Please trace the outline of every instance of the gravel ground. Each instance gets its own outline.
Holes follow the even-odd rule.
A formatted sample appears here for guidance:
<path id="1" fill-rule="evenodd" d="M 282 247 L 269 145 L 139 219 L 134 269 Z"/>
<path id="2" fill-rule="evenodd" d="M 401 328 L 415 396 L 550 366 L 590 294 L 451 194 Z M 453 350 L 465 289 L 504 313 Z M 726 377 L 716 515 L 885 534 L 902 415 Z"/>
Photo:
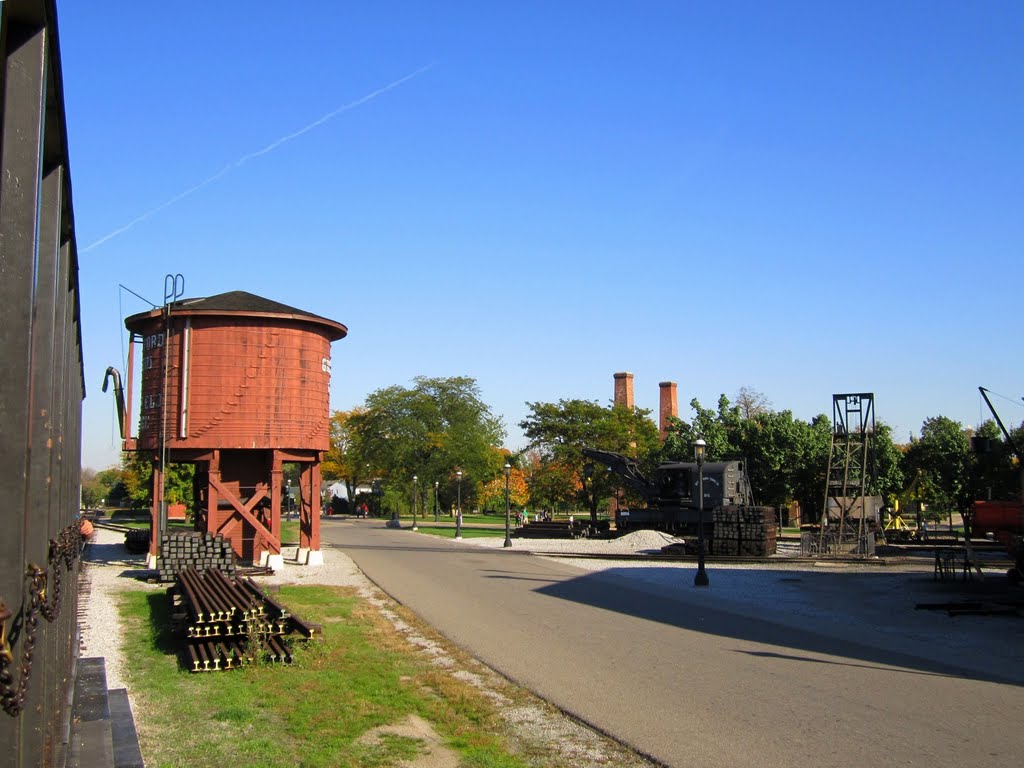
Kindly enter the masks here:
<path id="1" fill-rule="evenodd" d="M 79 605 L 80 657 L 105 657 L 108 689 L 129 688 L 123 672 L 123 656 L 121 652 L 121 626 L 115 595 L 126 590 L 158 590 L 164 587 L 147 583 L 138 578 L 145 565 L 145 556 L 128 553 L 124 546 L 124 534 L 113 530 L 96 528 L 83 553 L 84 568 L 81 575 L 82 588 Z"/>

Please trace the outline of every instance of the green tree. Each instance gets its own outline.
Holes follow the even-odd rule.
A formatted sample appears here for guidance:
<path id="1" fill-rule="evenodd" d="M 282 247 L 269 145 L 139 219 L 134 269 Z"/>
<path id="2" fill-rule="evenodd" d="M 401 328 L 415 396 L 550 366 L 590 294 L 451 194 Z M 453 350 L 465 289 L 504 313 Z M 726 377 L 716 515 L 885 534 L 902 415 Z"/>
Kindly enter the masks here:
<path id="1" fill-rule="evenodd" d="M 360 443 L 353 434 L 352 419 L 363 412 L 359 408 L 348 411 L 333 411 L 330 420 L 330 447 L 321 463 L 321 471 L 325 485 L 342 480 L 345 482 L 348 500 L 354 501 L 358 484 L 368 484 L 373 478 L 365 458 L 359 451 Z"/>
<path id="2" fill-rule="evenodd" d="M 980 499 L 1006 500 L 1019 498 L 1022 490 L 1022 477 L 1020 460 L 1006 441 L 1002 432 L 994 420 L 989 420 L 981 424 L 975 434 L 978 438 L 987 438 L 987 449 L 974 457 L 974 469 L 973 498 Z M 1010 430 L 1013 443 L 1020 449 L 1024 435 L 1024 425 Z"/>
<path id="3" fill-rule="evenodd" d="M 587 461 L 581 451 L 585 447 L 623 454 L 649 465 L 656 460 L 660 447 L 657 427 L 651 418 L 649 410 L 615 405 L 601 406 L 597 402 L 577 399 L 563 400 L 556 403 L 526 403 L 532 413 L 518 425 L 530 441 L 530 447 L 538 450 L 541 460 L 535 469 L 536 477 L 531 487 L 533 498 L 544 498 L 554 508 L 559 501 L 574 499 L 586 505 L 590 493 L 584 493 L 582 481 L 584 465 Z M 606 472 L 594 472 L 593 491 L 598 497 L 609 496 L 620 484 Z"/>
<path id="4" fill-rule="evenodd" d="M 689 423 L 675 416 L 670 416 L 667 421 L 665 438 L 657 457 L 660 462 L 675 461 L 692 461 L 694 456 L 693 444 L 697 437 Z"/>
<path id="5" fill-rule="evenodd" d="M 96 471 L 90 468 L 82 468 L 80 475 L 81 498 L 81 502 L 83 509 L 90 509 L 98 506 L 101 498 L 104 498 L 103 491 L 96 479 Z"/>
<path id="6" fill-rule="evenodd" d="M 434 378 L 416 377 L 412 388 L 393 386 L 375 391 L 368 396 L 364 407 L 348 417 L 349 450 L 389 487 L 408 496 L 413 476 L 418 476 L 421 499 L 425 504 L 429 489 L 435 480 L 440 482 L 444 508 L 455 500 L 458 468 L 464 473 L 461 486 L 463 510 L 474 502 L 476 483 L 493 479 L 503 463 L 494 450 L 504 438 L 504 430 L 500 420 L 482 400 L 475 380 L 467 377 Z"/>
<path id="7" fill-rule="evenodd" d="M 741 428 L 737 430 L 739 453 L 746 458 L 748 475 L 758 503 L 773 506 L 786 504 L 795 498 L 798 468 L 800 463 L 806 460 L 807 443 L 811 437 L 808 424 L 794 418 L 790 410 L 780 412 L 762 411 L 743 421 Z"/>
<path id="8" fill-rule="evenodd" d="M 904 454 L 895 443 L 892 437 L 892 430 L 889 425 L 879 422 L 876 426 L 874 440 L 875 470 L 876 475 L 874 493 L 880 496 L 885 501 L 899 494 L 907 483 L 907 476 L 904 470 Z"/>
<path id="9" fill-rule="evenodd" d="M 966 512 L 969 506 L 971 493 L 969 440 L 963 426 L 958 422 L 943 416 L 926 419 L 921 430 L 921 437 L 910 445 L 905 456 L 907 469 L 912 473 L 917 470 L 922 470 L 922 479 L 919 486 L 922 500 L 930 506 L 929 516 L 936 517 L 951 511 Z"/>
<path id="10" fill-rule="evenodd" d="M 149 455 L 137 452 L 123 452 L 122 457 L 122 468 L 130 505 L 139 508 L 143 508 L 151 505 L 152 491 L 152 462 Z"/>
<path id="11" fill-rule="evenodd" d="M 83 468 L 81 474 L 82 503 L 87 508 L 92 508 L 104 503 L 108 506 L 119 506 L 127 502 L 128 492 L 124 482 L 124 471 L 119 467 L 111 467 L 97 472 L 89 468 Z"/>
<path id="12" fill-rule="evenodd" d="M 703 407 L 696 397 L 689 403 L 695 414 L 691 423 L 675 419 L 671 420 L 668 430 L 669 438 L 662 447 L 661 456 L 663 460 L 693 461 L 693 443 L 699 438 L 704 439 L 706 443 L 706 457 L 708 461 L 720 461 L 738 455 L 738 432 L 742 419 L 739 406 L 732 406 L 724 393 L 719 399 L 717 411 Z"/>
<path id="13" fill-rule="evenodd" d="M 135 452 L 123 452 L 122 457 L 122 479 L 132 506 L 139 508 L 151 507 L 153 463 L 147 454 Z M 189 510 L 194 511 L 194 485 L 195 465 L 186 463 L 169 463 L 164 485 L 165 497 L 168 503 L 184 503 Z"/>
<path id="14" fill-rule="evenodd" d="M 819 414 L 801 429 L 800 447 L 796 455 L 792 484 L 793 488 L 793 498 L 800 504 L 802 521 L 819 520 L 824 508 L 826 478 L 832 439 L 832 420 L 824 414 Z"/>
<path id="15" fill-rule="evenodd" d="M 824 499 L 825 477 L 831 440 L 831 422 L 822 414 L 809 423 L 796 419 L 790 411 L 774 412 L 760 393 L 741 389 L 738 403 L 733 405 L 725 395 L 720 395 L 717 410 L 705 408 L 695 398 L 690 405 L 694 412 L 692 423 L 671 418 L 661 453 L 661 460 L 693 461 L 693 443 L 698 437 L 706 440 L 708 460 L 719 461 L 734 458 L 746 459 L 748 473 L 757 503 L 773 506 L 799 501 L 803 510 L 820 510 Z"/>

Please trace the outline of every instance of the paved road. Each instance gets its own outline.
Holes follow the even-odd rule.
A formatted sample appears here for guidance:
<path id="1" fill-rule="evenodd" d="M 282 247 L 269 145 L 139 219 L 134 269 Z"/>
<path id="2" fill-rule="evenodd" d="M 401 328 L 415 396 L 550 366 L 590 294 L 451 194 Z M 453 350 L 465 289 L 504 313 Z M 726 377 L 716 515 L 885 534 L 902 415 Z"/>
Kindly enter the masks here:
<path id="1" fill-rule="evenodd" d="M 651 586 L 611 573 L 586 572 L 562 563 L 512 550 L 493 550 L 388 528 L 372 521 L 330 521 L 321 529 L 325 541 L 340 546 L 372 581 L 476 657 L 569 712 L 668 765 L 740 768 L 911 765 L 1019 766 L 1024 695 L 1022 663 L 1011 669 L 985 671 L 983 663 L 968 671 L 919 654 L 891 652 L 886 638 L 843 639 L 826 618 L 807 622 L 805 629 L 796 630 L 780 615 L 777 623 L 713 604 L 712 593 L 688 588 L 670 596 L 655 594 Z M 765 617 L 772 618 L 772 606 L 765 605 Z"/>

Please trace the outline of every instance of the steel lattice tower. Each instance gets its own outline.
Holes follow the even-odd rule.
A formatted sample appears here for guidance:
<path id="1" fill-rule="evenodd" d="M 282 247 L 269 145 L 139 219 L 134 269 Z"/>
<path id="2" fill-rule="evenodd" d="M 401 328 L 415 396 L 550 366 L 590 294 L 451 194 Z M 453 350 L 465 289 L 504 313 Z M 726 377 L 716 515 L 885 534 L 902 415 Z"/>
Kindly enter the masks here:
<path id="1" fill-rule="evenodd" d="M 829 515 L 830 499 L 833 503 L 832 508 L 838 512 L 839 532 L 839 541 L 843 542 L 846 526 L 853 523 L 851 513 L 860 505 L 857 534 L 859 538 L 863 537 L 866 513 L 863 500 L 873 488 L 875 476 L 873 443 L 875 432 L 874 401 L 873 393 L 833 394 L 833 431 L 821 530 L 823 539 L 825 528 L 825 517 Z"/>

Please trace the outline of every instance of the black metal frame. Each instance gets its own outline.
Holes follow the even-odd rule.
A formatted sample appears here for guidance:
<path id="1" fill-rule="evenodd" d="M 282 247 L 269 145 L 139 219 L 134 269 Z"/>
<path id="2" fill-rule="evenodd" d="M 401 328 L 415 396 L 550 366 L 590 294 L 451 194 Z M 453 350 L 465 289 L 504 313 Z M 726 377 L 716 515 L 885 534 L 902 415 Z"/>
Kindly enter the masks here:
<path id="1" fill-rule="evenodd" d="M 829 499 L 833 501 L 838 512 L 838 538 L 840 549 L 849 533 L 845 528 L 850 522 L 850 515 L 859 503 L 864 504 L 867 496 L 875 487 L 874 439 L 876 427 L 873 393 L 833 394 L 833 431 L 820 533 L 821 551 L 825 552 L 826 530 L 825 519 L 829 513 Z M 857 527 L 856 541 L 864 542 L 866 510 L 862 507 Z M 866 545 L 858 543 L 857 554 Z"/>
<path id="2" fill-rule="evenodd" d="M 78 277 L 55 0 L 6 0 L 0 4 L 0 83 L 3 99 L 0 130 L 0 352 L 6 373 L 0 379 L 0 484 L 5 502 L 0 508 L 0 599 L 11 614 L 4 624 L 6 670 L 16 684 L 28 674 L 23 700 L 6 699 L 12 712 L 0 711 L 0 767 L 63 765 L 69 724 L 68 697 L 77 649 L 77 558 L 54 557 L 54 544 L 75 527 L 80 503 L 81 402 L 84 396 Z M 40 610 L 33 611 L 32 594 L 42 578 L 50 585 Z M 45 610 L 53 607 L 57 576 L 61 578 L 60 612 Z M 35 568 L 36 582 L 28 575 Z"/>

